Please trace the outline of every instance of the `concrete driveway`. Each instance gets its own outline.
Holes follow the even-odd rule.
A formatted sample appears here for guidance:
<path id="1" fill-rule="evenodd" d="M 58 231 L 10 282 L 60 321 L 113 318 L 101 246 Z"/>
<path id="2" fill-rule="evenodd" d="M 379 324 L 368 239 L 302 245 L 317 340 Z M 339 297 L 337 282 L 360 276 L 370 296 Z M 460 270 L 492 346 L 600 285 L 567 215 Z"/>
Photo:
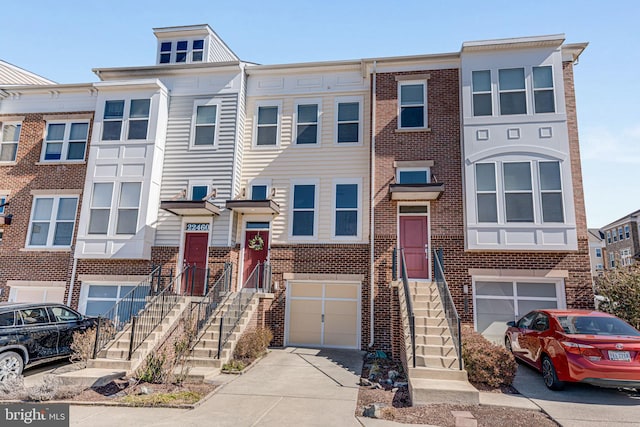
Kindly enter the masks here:
<path id="1" fill-rule="evenodd" d="M 271 350 L 269 354 L 244 375 L 236 377 L 208 400 L 194 410 L 96 407 L 72 406 L 70 416 L 72 426 L 90 425 L 94 427 L 119 425 L 154 426 L 278 426 L 361 426 L 354 416 L 357 399 L 359 375 L 361 371 L 363 353 L 358 351 L 287 348 L 280 350 Z"/>
<path id="2" fill-rule="evenodd" d="M 640 425 L 640 393 L 631 391 L 622 391 L 597 387 L 584 384 L 568 384 L 563 391 L 552 391 L 546 388 L 539 372 L 519 362 L 518 371 L 513 386 L 523 395 L 530 399 L 564 427 L 583 427 L 636 426 Z"/>

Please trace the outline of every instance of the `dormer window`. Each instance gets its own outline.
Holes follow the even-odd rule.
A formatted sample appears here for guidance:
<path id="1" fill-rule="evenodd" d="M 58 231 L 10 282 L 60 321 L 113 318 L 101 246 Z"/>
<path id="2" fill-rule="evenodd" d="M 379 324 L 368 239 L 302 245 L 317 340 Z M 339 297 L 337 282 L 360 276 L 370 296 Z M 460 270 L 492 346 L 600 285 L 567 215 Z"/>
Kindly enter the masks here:
<path id="1" fill-rule="evenodd" d="M 204 58 L 204 50 L 205 46 L 204 39 L 198 39 L 194 40 L 188 40 L 166 41 L 161 42 L 159 56 L 158 60 L 160 64 L 177 63 L 182 63 L 203 62 Z"/>
<path id="2" fill-rule="evenodd" d="M 176 53 L 176 58 L 175 62 L 177 63 L 181 63 L 186 62 L 187 58 L 188 42 L 186 41 L 179 41 L 177 42 Z"/>
<path id="3" fill-rule="evenodd" d="M 170 63 L 171 60 L 172 42 L 163 42 L 161 43 L 160 56 L 160 63 Z"/>
<path id="4" fill-rule="evenodd" d="M 204 48 L 204 40 L 195 40 L 193 41 L 192 62 L 202 62 L 203 58 Z"/>

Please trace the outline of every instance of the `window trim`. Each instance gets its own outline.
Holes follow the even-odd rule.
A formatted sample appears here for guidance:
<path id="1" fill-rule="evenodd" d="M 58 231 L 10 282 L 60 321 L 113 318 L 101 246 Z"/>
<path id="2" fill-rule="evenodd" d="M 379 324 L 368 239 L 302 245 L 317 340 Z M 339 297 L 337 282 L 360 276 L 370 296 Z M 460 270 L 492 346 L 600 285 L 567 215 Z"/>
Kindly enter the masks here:
<path id="1" fill-rule="evenodd" d="M 617 228 L 618 234 L 618 240 L 620 241 L 624 240 L 623 226 L 622 228 L 621 226 Z"/>
<path id="2" fill-rule="evenodd" d="M 50 163 L 82 163 L 86 161 L 89 138 L 91 127 L 90 120 L 75 120 L 72 119 L 68 120 L 46 120 L 45 133 L 42 143 L 40 162 L 49 164 Z M 77 143 L 81 141 L 71 141 L 70 139 L 71 129 L 73 124 L 87 124 L 87 135 L 84 141 L 85 146 L 83 158 L 81 159 L 68 159 L 68 152 L 70 142 Z M 52 124 L 64 124 L 65 126 L 64 135 L 62 141 L 50 141 L 53 143 L 62 143 L 61 154 L 61 159 L 47 160 L 46 157 L 46 148 L 48 143 L 47 139 L 49 131 L 49 126 Z"/>
<path id="3" fill-rule="evenodd" d="M 317 147 L 321 146 L 322 126 L 323 113 L 322 104 L 322 98 L 299 98 L 294 100 L 294 108 L 292 134 L 292 145 L 299 147 Z M 298 125 L 300 124 L 298 120 L 298 109 L 300 105 L 317 105 L 316 137 L 316 143 L 306 143 L 298 144 Z M 309 122 L 310 125 L 312 122 Z"/>
<path id="4" fill-rule="evenodd" d="M 290 184 L 290 192 L 289 196 L 290 202 L 288 227 L 289 239 L 293 241 L 314 241 L 318 239 L 319 206 L 320 180 L 318 179 L 293 179 Z M 299 236 L 293 235 L 294 211 L 294 202 L 295 186 L 299 185 L 315 185 L 314 196 L 314 208 L 313 210 L 314 214 L 313 235 L 309 236 Z"/>
<path id="5" fill-rule="evenodd" d="M 427 182 L 425 183 L 430 183 L 431 181 L 431 168 L 429 167 L 396 167 L 395 178 L 395 182 L 398 184 L 403 184 L 400 180 L 400 173 L 403 172 L 422 172 L 422 171 L 426 172 Z"/>
<path id="6" fill-rule="evenodd" d="M 513 67 L 498 68 L 497 71 L 498 108 L 499 114 L 501 116 L 525 116 L 530 114 L 529 101 L 529 87 L 527 80 L 527 71 L 532 67 L 520 66 L 511 66 Z M 525 113 L 520 113 L 506 114 L 502 112 L 501 101 L 501 93 L 519 93 L 521 92 L 525 94 Z M 502 90 L 500 87 L 500 70 L 513 70 L 515 69 L 523 69 L 523 76 L 524 88 L 520 89 L 508 89 Z"/>
<path id="7" fill-rule="evenodd" d="M 0 193 L 0 215 L 5 214 L 6 210 L 6 205 L 3 205 L 8 202 L 9 195 L 4 193 Z"/>
<path id="8" fill-rule="evenodd" d="M 34 195 L 32 199 L 31 207 L 26 238 L 25 245 L 25 249 L 69 249 L 73 244 L 76 231 L 76 224 L 78 217 L 78 211 L 80 202 L 78 194 L 52 194 L 50 195 Z M 48 220 L 49 226 L 46 243 L 43 245 L 32 245 L 30 242 L 32 234 L 32 226 L 34 222 L 44 222 L 44 220 L 34 220 L 34 216 L 37 199 L 53 199 L 50 216 Z M 54 245 L 53 243 L 55 236 L 55 230 L 57 222 L 71 223 L 73 226 L 71 232 L 71 239 L 68 245 Z M 73 220 L 58 220 L 57 217 L 61 199 L 75 199 L 76 203 L 75 211 Z"/>
<path id="9" fill-rule="evenodd" d="M 272 182 L 271 179 L 265 179 L 258 178 L 248 181 L 248 190 L 246 196 L 248 200 L 253 200 L 253 186 L 266 186 L 266 194 L 267 200 L 271 199 L 270 194 L 272 186 Z"/>
<path id="10" fill-rule="evenodd" d="M 363 204 L 362 197 L 362 178 L 335 178 L 332 183 L 332 193 L 331 210 L 332 214 L 331 231 L 331 237 L 335 240 L 361 240 L 362 234 L 362 208 Z M 347 236 L 343 235 L 336 235 L 337 215 L 337 211 L 353 211 L 353 208 L 337 208 L 337 185 L 357 185 L 357 207 L 355 208 L 356 212 L 356 234 Z"/>
<path id="11" fill-rule="evenodd" d="M 0 154 L 2 150 L 2 146 L 6 144 L 11 145 L 15 144 L 16 146 L 15 156 L 13 160 L 0 160 L 0 164 L 13 164 L 17 162 L 18 151 L 20 146 L 20 139 L 22 132 L 22 121 L 13 120 L 9 120 L 4 122 L 0 121 Z M 4 127 L 9 125 L 19 126 L 17 141 L 4 141 L 3 137 L 4 133 Z"/>
<path id="12" fill-rule="evenodd" d="M 146 190 L 144 181 L 128 180 L 103 180 L 99 181 L 93 181 L 91 191 L 88 218 L 84 232 L 91 239 L 93 235 L 97 238 L 129 238 L 126 236 L 134 236 L 139 232 L 140 222 L 144 215 L 143 206 L 143 202 Z M 120 209 L 128 210 L 135 209 L 132 207 L 120 207 L 120 201 L 123 184 L 129 184 L 134 183 L 140 184 L 140 194 L 137 208 L 136 233 L 118 233 L 117 228 L 119 213 Z M 109 210 L 109 219 L 107 225 L 106 233 L 90 233 L 91 217 L 93 209 L 100 210 Z M 95 192 L 94 191 L 96 184 L 112 184 L 110 207 L 100 207 L 94 208 L 93 204 Z"/>
<path id="13" fill-rule="evenodd" d="M 398 80 L 397 85 L 397 130 L 408 131 L 417 131 L 430 129 L 428 119 L 428 79 L 418 79 L 416 80 Z M 423 126 L 417 127 L 402 126 L 401 119 L 402 104 L 401 91 L 402 86 L 407 85 L 415 85 L 419 84 L 423 85 L 423 105 L 422 103 L 423 111 Z"/>
<path id="14" fill-rule="evenodd" d="M 281 129 L 283 100 L 261 100 L 257 102 L 256 100 L 253 120 L 252 145 L 252 149 L 265 150 L 280 148 L 281 144 Z M 258 128 L 259 108 L 261 107 L 277 107 L 276 137 L 276 141 L 274 145 L 257 145 L 258 133 Z"/>
<path id="15" fill-rule="evenodd" d="M 554 67 L 552 64 L 540 64 L 531 66 L 531 87 L 532 93 L 533 113 L 534 115 L 541 114 L 556 114 L 557 110 L 556 89 Z M 535 98 L 536 92 L 540 92 L 542 91 L 551 91 L 553 96 L 552 95 L 553 103 L 553 111 L 545 112 L 536 112 L 536 100 Z M 547 68 L 547 67 L 551 69 L 552 83 L 552 87 L 542 88 L 535 88 L 534 69 L 539 68 Z M 526 80 L 526 74 L 525 77 Z"/>
<path id="16" fill-rule="evenodd" d="M 158 40 L 156 63 L 159 65 L 174 64 L 201 63 L 206 62 L 208 49 L 209 49 L 208 37 L 204 36 L 199 36 L 195 37 L 183 37 L 168 39 L 164 39 Z M 186 52 L 186 60 L 183 62 L 177 62 L 176 59 L 178 50 L 177 49 L 177 43 L 183 41 L 187 41 L 187 51 L 181 50 L 179 52 Z M 202 51 L 202 61 L 193 61 L 193 53 L 197 51 Z M 193 49 L 193 43 L 198 40 L 203 40 L 203 49 Z M 171 49 L 167 51 L 162 52 L 162 43 L 171 43 Z M 169 53 L 169 62 L 161 62 L 161 55 Z"/>
<path id="17" fill-rule="evenodd" d="M 602 258 L 602 249 L 600 248 L 595 248 L 595 257 L 600 258 Z"/>
<path id="18" fill-rule="evenodd" d="M 630 239 L 630 227 L 628 224 L 624 226 L 625 239 Z"/>
<path id="19" fill-rule="evenodd" d="M 606 233 L 606 235 L 607 243 L 610 244 L 612 243 L 611 231 L 609 229 Z"/>
<path id="20" fill-rule="evenodd" d="M 504 211 L 504 220 L 505 224 L 536 224 L 539 218 L 541 222 L 542 217 L 541 212 L 537 216 L 536 199 L 540 198 L 540 202 L 537 209 L 541 211 L 541 196 L 536 198 L 536 196 L 539 192 L 539 186 L 536 192 L 536 182 L 537 182 L 534 170 L 538 170 L 532 166 L 532 160 L 510 160 L 501 162 L 501 178 L 502 186 L 501 197 L 503 201 Z M 528 194 L 531 196 L 532 206 L 532 221 L 509 221 L 507 215 L 507 194 Z M 529 175 L 531 187 L 530 190 L 506 190 L 504 168 L 505 164 L 515 164 L 517 163 L 527 163 L 529 166 Z"/>
<path id="21" fill-rule="evenodd" d="M 494 74 L 492 69 L 484 69 L 480 70 L 471 70 L 471 85 L 470 83 L 471 90 L 471 109 L 473 117 L 493 117 L 495 112 L 494 104 L 493 89 L 494 89 L 493 74 Z M 487 95 L 487 93 L 490 97 L 491 114 L 485 115 L 477 115 L 474 108 L 475 103 L 474 100 L 476 95 Z M 476 72 L 489 72 L 490 82 L 490 87 L 489 91 L 476 91 L 473 86 L 473 74 Z"/>
<path id="22" fill-rule="evenodd" d="M 478 162 L 473 165 L 473 173 L 475 196 L 476 218 L 476 224 L 500 224 L 501 215 L 499 197 L 500 188 L 499 185 L 499 180 L 500 178 L 498 168 L 499 167 L 498 162 Z M 478 194 L 492 194 L 495 196 L 496 222 L 480 221 L 479 217 L 478 200 Z M 495 189 L 493 191 L 487 190 L 478 190 L 477 173 L 477 164 L 489 164 L 493 165 L 494 173 L 494 185 Z"/>
<path id="23" fill-rule="evenodd" d="M 115 204 L 115 208 L 114 233 L 115 236 L 133 236 L 137 234 L 139 230 L 140 214 L 141 208 L 141 204 L 143 193 L 143 181 L 120 181 L 118 186 L 118 190 L 117 197 Z M 118 225 L 120 217 L 120 210 L 135 210 L 137 211 L 136 215 L 135 230 L 133 233 L 122 233 L 118 232 Z M 140 188 L 138 202 L 136 207 L 130 206 L 121 206 L 122 189 L 125 184 L 139 184 Z M 110 223 L 111 221 L 111 215 L 110 217 Z M 112 199 L 112 203 L 114 202 Z"/>
<path id="24" fill-rule="evenodd" d="M 341 96 L 335 98 L 334 103 L 335 118 L 334 123 L 334 146 L 359 146 L 363 145 L 364 138 L 363 135 L 364 111 L 363 113 L 364 105 L 364 98 L 361 96 Z M 338 134 L 339 124 L 341 124 L 338 119 L 339 115 L 339 104 L 343 104 L 346 103 L 358 103 L 358 142 L 338 142 Z M 353 121 L 343 122 L 344 123 L 353 123 Z"/>
<path id="25" fill-rule="evenodd" d="M 210 99 L 196 99 L 194 101 L 191 119 L 190 133 L 189 146 L 189 150 L 194 150 L 198 151 L 205 150 L 217 150 L 219 145 L 219 135 L 222 100 L 218 98 L 212 98 Z M 216 106 L 216 114 L 214 134 L 214 140 L 212 145 L 195 145 L 197 112 L 199 106 Z"/>
<path id="26" fill-rule="evenodd" d="M 205 196 L 211 193 L 212 189 L 212 185 L 213 185 L 211 181 L 201 180 L 189 180 L 188 182 L 186 199 L 189 200 L 194 200 L 193 197 L 193 188 L 196 187 L 205 187 L 207 188 Z"/>
<path id="27" fill-rule="evenodd" d="M 535 160 L 536 166 L 537 184 L 540 212 L 540 222 L 543 224 L 566 224 L 566 205 L 564 196 L 565 190 L 564 182 L 562 172 L 561 163 L 559 160 L 541 159 Z M 563 220 L 561 222 L 555 221 L 544 221 L 544 211 L 542 198 L 543 194 L 557 194 L 560 193 L 562 205 L 562 216 Z M 541 181 L 542 177 L 540 166 L 541 163 L 558 163 L 559 180 L 560 190 L 543 190 Z"/>
<path id="28" fill-rule="evenodd" d="M 139 142 L 143 143 L 149 141 L 150 137 L 150 132 L 154 110 L 153 96 L 135 95 L 125 97 L 104 99 L 101 112 L 101 125 L 99 139 L 101 143 L 109 144 L 126 142 L 135 143 Z M 131 103 L 135 100 L 149 100 L 149 114 L 147 118 L 135 118 L 131 119 L 130 115 L 131 109 Z M 104 115 L 106 107 L 106 103 L 110 101 L 124 101 L 124 106 L 122 118 L 116 119 L 105 119 Z M 146 137 L 143 139 L 128 139 L 129 133 L 130 121 L 138 121 L 141 120 L 146 120 L 147 124 Z M 113 122 L 116 121 L 122 121 L 119 139 L 109 140 L 104 139 L 104 122 Z"/>

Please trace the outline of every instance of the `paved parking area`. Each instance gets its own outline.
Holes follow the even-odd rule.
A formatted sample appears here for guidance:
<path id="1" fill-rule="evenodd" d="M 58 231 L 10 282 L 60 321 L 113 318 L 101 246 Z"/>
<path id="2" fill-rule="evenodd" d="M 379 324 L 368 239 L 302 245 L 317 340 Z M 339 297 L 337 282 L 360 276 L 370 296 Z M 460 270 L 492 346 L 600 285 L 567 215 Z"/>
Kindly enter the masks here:
<path id="1" fill-rule="evenodd" d="M 523 364 L 519 364 L 518 371 L 513 385 L 521 394 L 530 399 L 564 427 L 589 427 L 634 426 L 640 425 L 640 393 L 629 390 L 625 391 L 597 387 L 585 384 L 568 384 L 563 391 L 552 391 L 546 388 L 540 373 Z"/>

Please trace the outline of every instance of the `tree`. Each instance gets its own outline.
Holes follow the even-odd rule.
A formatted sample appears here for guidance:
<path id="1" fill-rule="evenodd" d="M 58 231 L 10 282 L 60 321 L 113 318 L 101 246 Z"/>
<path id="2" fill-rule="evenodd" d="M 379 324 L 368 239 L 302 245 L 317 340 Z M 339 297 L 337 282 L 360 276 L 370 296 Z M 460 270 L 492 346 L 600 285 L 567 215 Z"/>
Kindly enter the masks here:
<path id="1" fill-rule="evenodd" d="M 598 306 L 599 310 L 615 315 L 626 321 L 637 329 L 640 329 L 640 263 L 636 263 L 632 265 L 605 271 L 602 277 L 596 279 L 596 294 L 605 298 Z"/>

